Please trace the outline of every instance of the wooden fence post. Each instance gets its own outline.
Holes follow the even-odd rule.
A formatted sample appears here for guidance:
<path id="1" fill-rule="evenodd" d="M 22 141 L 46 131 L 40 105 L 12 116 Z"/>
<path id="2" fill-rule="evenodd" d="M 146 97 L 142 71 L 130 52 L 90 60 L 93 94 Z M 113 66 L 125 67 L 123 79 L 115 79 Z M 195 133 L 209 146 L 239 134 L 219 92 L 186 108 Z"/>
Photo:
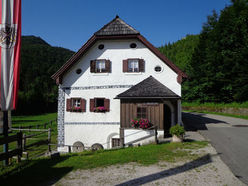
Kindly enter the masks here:
<path id="1" fill-rule="evenodd" d="M 51 128 L 49 128 L 48 131 L 48 151 L 51 152 L 51 145 L 50 147 L 51 139 Z"/>
<path id="2" fill-rule="evenodd" d="M 22 147 L 22 136 L 23 138 L 22 132 L 18 132 L 17 134 L 18 138 L 17 143 L 17 148 L 20 149 L 21 153 L 20 151 L 20 154 L 17 155 L 17 162 L 20 163 L 21 162 L 22 150 L 23 150 Z"/>
<path id="3" fill-rule="evenodd" d="M 22 137 L 23 146 L 22 144 L 23 150 L 24 152 L 26 149 L 26 136 L 27 135 L 23 134 L 23 139 Z"/>
<path id="4" fill-rule="evenodd" d="M 154 129 L 155 135 L 155 143 L 158 144 L 158 141 L 157 134 L 158 136 L 157 127 L 156 125 Z"/>
<path id="5" fill-rule="evenodd" d="M 48 141 L 50 144 L 51 140 L 51 128 L 49 128 L 48 131 Z"/>

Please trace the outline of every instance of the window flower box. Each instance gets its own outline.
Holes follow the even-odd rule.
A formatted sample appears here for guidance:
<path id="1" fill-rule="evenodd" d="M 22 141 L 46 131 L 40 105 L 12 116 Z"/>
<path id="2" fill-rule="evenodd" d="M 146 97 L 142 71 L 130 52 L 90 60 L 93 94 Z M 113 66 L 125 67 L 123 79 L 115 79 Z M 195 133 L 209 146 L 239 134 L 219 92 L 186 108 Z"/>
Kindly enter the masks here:
<path id="1" fill-rule="evenodd" d="M 74 112 L 81 112 L 82 111 L 81 107 L 73 107 L 72 110 Z"/>
<path id="2" fill-rule="evenodd" d="M 136 119 L 132 119 L 131 122 L 131 126 L 134 128 L 148 129 L 148 128 L 152 127 L 152 125 L 149 121 L 148 119 L 142 118 L 134 118 Z"/>
<path id="3" fill-rule="evenodd" d="M 106 112 L 107 110 L 105 107 L 101 106 L 100 107 L 96 107 L 94 108 L 94 112 Z"/>

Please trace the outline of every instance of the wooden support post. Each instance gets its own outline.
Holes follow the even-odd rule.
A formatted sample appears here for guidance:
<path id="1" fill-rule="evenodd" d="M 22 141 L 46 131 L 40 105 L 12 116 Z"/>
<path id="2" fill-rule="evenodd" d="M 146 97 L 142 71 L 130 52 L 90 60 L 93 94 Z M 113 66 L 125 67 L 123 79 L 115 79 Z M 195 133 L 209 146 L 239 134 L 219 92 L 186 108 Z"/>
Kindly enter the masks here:
<path id="1" fill-rule="evenodd" d="M 120 145 L 122 149 L 125 145 L 124 142 L 124 128 L 120 128 Z"/>
<path id="2" fill-rule="evenodd" d="M 50 153 L 51 151 L 51 145 L 50 147 L 51 139 L 51 128 L 49 128 L 48 131 L 48 149 Z"/>
<path id="3" fill-rule="evenodd" d="M 48 141 L 50 144 L 51 140 L 51 128 L 49 128 L 48 131 Z"/>
<path id="4" fill-rule="evenodd" d="M 48 147 L 48 151 L 51 152 L 51 146 L 49 142 Z"/>
<path id="5" fill-rule="evenodd" d="M 22 143 L 23 143 L 22 148 L 23 146 L 23 151 L 27 150 L 26 149 L 26 136 L 27 135 L 23 134 Z"/>
<path id="6" fill-rule="evenodd" d="M 17 143 L 17 148 L 21 150 L 21 153 L 17 155 L 17 162 L 20 163 L 21 162 L 22 150 L 22 132 L 18 132 L 17 134 L 18 138 Z"/>
<path id="7" fill-rule="evenodd" d="M 3 132 L 4 138 L 7 138 L 8 136 L 8 111 L 3 111 Z M 3 145 L 3 151 L 4 153 L 8 153 L 8 142 L 5 142 L 7 143 Z M 6 159 L 4 161 L 4 166 L 10 165 L 9 164 L 9 160 L 7 156 Z"/>
<path id="8" fill-rule="evenodd" d="M 156 125 L 154 129 L 155 135 L 155 143 L 158 144 L 158 141 L 157 134 L 158 136 L 157 127 Z"/>

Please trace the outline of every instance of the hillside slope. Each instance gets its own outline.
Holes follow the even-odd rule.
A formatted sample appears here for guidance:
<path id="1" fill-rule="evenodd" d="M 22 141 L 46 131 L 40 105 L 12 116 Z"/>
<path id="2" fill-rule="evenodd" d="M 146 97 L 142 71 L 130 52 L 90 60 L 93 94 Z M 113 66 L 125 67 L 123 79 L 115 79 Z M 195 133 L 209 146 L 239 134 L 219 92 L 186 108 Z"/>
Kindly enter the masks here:
<path id="1" fill-rule="evenodd" d="M 19 90 L 18 105 L 15 114 L 28 114 L 45 113 L 49 112 L 56 111 L 57 99 L 57 87 L 55 83 L 51 78 L 51 75 L 57 71 L 61 65 L 65 63 L 67 59 L 72 56 L 74 52 L 64 48 L 58 47 L 54 47 L 50 45 L 39 37 L 31 36 L 22 36 L 21 61 L 20 81 Z"/>

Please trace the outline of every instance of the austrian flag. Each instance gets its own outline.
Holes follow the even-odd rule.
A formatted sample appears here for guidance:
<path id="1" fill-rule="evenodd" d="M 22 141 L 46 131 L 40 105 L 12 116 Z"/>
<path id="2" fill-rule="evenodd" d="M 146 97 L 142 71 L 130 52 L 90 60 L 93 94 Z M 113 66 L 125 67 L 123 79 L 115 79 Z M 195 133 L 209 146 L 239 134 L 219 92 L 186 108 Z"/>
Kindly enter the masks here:
<path id="1" fill-rule="evenodd" d="M 21 36 L 21 0 L 0 0 L 0 11 L 1 9 L 0 16 L 0 109 L 3 111 L 11 110 L 16 108 L 17 99 L 17 95 L 19 80 L 20 58 Z"/>

